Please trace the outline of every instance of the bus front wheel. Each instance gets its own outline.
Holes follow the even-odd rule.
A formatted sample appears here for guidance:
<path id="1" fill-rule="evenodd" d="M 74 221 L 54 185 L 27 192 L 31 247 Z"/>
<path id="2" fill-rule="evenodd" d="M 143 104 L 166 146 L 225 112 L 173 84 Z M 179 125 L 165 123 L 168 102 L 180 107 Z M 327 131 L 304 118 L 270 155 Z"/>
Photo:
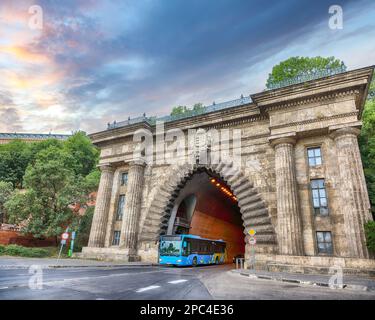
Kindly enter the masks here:
<path id="1" fill-rule="evenodd" d="M 192 264 L 195 268 L 198 264 L 197 261 L 197 257 L 194 257 L 192 261 Z"/>

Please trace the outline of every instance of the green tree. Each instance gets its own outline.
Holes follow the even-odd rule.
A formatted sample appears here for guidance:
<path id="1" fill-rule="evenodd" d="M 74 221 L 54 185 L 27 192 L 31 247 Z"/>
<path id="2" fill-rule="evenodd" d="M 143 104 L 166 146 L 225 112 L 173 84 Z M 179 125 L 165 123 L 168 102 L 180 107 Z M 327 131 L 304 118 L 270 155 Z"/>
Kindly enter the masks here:
<path id="1" fill-rule="evenodd" d="M 89 192 L 93 192 L 97 190 L 99 185 L 101 173 L 100 170 L 96 168 L 87 175 L 84 179 L 84 183 L 85 189 Z"/>
<path id="2" fill-rule="evenodd" d="M 185 106 L 174 106 L 170 114 L 172 116 L 176 116 L 185 114 L 189 109 Z"/>
<path id="3" fill-rule="evenodd" d="M 72 209 L 76 203 L 85 203 L 87 198 L 87 190 L 85 190 L 82 178 L 74 174 L 74 170 L 71 168 L 72 156 L 68 154 L 63 150 L 55 146 L 51 146 L 46 149 L 38 153 L 34 164 L 29 165 L 26 171 L 24 179 L 25 191 L 15 191 L 5 205 L 10 222 L 20 224 L 26 221 L 22 229 L 23 233 L 30 233 L 38 238 L 54 236 L 61 234 L 68 225 L 73 226 L 76 222 L 77 218 Z"/>
<path id="4" fill-rule="evenodd" d="M 71 155 L 73 159 L 72 166 L 75 174 L 85 176 L 89 174 L 93 170 L 94 170 L 99 158 L 99 153 L 98 149 L 94 146 L 84 132 L 80 131 L 71 136 L 65 142 L 63 147 L 66 152 Z"/>
<path id="5" fill-rule="evenodd" d="M 361 153 L 365 176 L 366 178 L 368 191 L 373 215 L 375 215 L 375 98 L 373 97 L 367 100 L 362 117 L 363 124 L 360 136 L 359 137 L 359 144 Z M 371 84 L 369 91 L 375 92 L 375 79 Z"/>
<path id="6" fill-rule="evenodd" d="M 193 106 L 192 110 L 197 113 L 201 113 L 203 112 L 205 108 L 202 103 L 197 103 Z"/>
<path id="7" fill-rule="evenodd" d="M 30 145 L 31 157 L 30 161 L 32 162 L 36 160 L 35 159 L 38 153 L 44 150 L 49 148 L 51 146 L 61 149 L 63 148 L 64 142 L 60 140 L 58 140 L 54 138 L 50 138 L 50 139 L 43 140 L 31 143 Z"/>
<path id="8" fill-rule="evenodd" d="M 369 251 L 375 253 L 375 221 L 368 221 L 365 225 L 366 244 L 367 248 L 368 246 Z"/>
<path id="9" fill-rule="evenodd" d="M 195 103 L 192 108 L 189 108 L 185 106 L 179 106 L 173 107 L 173 108 L 170 115 L 173 116 L 185 115 L 189 115 L 198 114 L 203 112 L 205 108 L 202 103 Z"/>
<path id="10" fill-rule="evenodd" d="M 266 87 L 269 88 L 274 84 L 288 79 L 292 79 L 296 77 L 310 74 L 320 70 L 331 69 L 341 67 L 345 67 L 345 63 L 334 57 L 300 57 L 292 57 L 286 60 L 281 62 L 273 67 L 272 71 L 269 75 L 266 83 Z"/>
<path id="11" fill-rule="evenodd" d="M 11 182 L 0 181 L 0 223 L 2 223 L 6 222 L 6 214 L 4 206 L 5 202 L 9 199 L 13 191 L 13 186 Z"/>
<path id="12" fill-rule="evenodd" d="M 74 244 L 74 251 L 81 251 L 83 246 L 87 246 L 89 239 L 90 232 L 94 211 L 94 207 L 88 207 L 82 217 L 80 217 L 79 225 L 77 229 L 77 237 Z"/>
<path id="13" fill-rule="evenodd" d="M 0 145 L 0 180 L 12 183 L 14 187 L 22 188 L 23 177 L 26 169 L 31 158 L 32 158 L 32 154 L 30 149 L 30 145 L 23 141 L 16 139 L 7 144 Z"/>

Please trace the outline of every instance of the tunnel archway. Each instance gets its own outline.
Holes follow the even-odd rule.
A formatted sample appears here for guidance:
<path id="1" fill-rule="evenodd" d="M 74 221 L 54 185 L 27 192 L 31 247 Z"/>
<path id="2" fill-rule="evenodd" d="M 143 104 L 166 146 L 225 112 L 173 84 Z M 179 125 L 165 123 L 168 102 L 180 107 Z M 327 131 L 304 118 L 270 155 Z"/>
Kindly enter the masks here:
<path id="1" fill-rule="evenodd" d="M 247 230 L 250 228 L 255 228 L 257 232 L 257 251 L 265 253 L 276 252 L 277 248 L 277 241 L 275 231 L 270 218 L 267 205 L 257 190 L 242 170 L 233 171 L 230 164 L 219 163 L 212 165 L 184 165 L 172 167 L 167 176 L 161 180 L 159 186 L 154 191 L 151 203 L 148 210 L 139 241 L 157 241 L 160 236 L 168 233 L 168 228 L 172 214 L 181 191 L 189 180 L 197 173 L 205 172 L 211 176 L 218 177 L 229 187 L 236 199 L 241 218 L 243 228 L 244 236 L 246 240 L 246 250 L 245 254 L 249 251 Z"/>
<path id="2" fill-rule="evenodd" d="M 237 199 L 228 185 L 215 173 L 206 169 L 202 169 L 194 172 L 185 182 L 184 187 L 180 189 L 173 208 L 168 224 L 168 228 L 166 234 L 170 235 L 181 234 L 190 234 L 199 236 L 203 238 L 215 240 L 224 240 L 226 243 L 226 262 L 231 262 L 233 257 L 245 254 L 245 241 L 244 228 L 241 213 L 237 203 Z"/>

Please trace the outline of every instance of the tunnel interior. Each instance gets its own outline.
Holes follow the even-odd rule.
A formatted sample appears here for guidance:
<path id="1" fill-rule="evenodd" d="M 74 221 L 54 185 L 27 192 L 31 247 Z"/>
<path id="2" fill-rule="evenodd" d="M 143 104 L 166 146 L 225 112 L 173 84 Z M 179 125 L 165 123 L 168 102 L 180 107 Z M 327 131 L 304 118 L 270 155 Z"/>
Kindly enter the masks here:
<path id="1" fill-rule="evenodd" d="M 205 171 L 195 173 L 188 179 L 175 201 L 168 227 L 168 234 L 193 234 L 205 238 L 217 240 L 220 239 L 225 240 L 227 249 L 226 260 L 227 263 L 231 262 L 234 256 L 245 253 L 245 240 L 243 223 L 237 200 L 230 188 L 220 177 L 211 172 Z"/>

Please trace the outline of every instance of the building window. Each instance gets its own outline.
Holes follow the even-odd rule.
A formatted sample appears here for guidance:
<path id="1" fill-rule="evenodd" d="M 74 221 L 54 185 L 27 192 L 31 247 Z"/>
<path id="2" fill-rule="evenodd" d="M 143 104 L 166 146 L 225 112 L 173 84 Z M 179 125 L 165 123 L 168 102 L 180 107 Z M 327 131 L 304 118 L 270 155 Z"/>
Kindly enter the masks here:
<path id="1" fill-rule="evenodd" d="M 314 179 L 316 180 L 311 180 L 311 184 L 312 200 L 313 204 L 314 212 L 317 215 L 328 215 L 327 195 L 326 194 L 325 183 L 324 179 Z"/>
<path id="2" fill-rule="evenodd" d="M 322 164 L 321 149 L 320 147 L 312 147 L 314 148 L 309 148 L 307 149 L 308 161 L 310 167 L 315 166 L 321 165 Z"/>
<path id="3" fill-rule="evenodd" d="M 116 219 L 117 221 L 122 220 L 123 215 L 124 211 L 125 201 L 125 195 L 120 195 L 119 197 L 117 209 Z"/>
<path id="4" fill-rule="evenodd" d="M 331 232 L 325 232 L 319 231 L 317 232 L 316 233 L 317 241 L 318 253 L 329 254 L 333 254 L 332 239 Z"/>
<path id="5" fill-rule="evenodd" d="M 128 174 L 127 172 L 123 172 L 121 175 L 121 186 L 126 186 L 128 181 Z"/>
<path id="6" fill-rule="evenodd" d="M 114 231 L 112 245 L 114 245 L 118 246 L 120 242 L 120 236 L 121 232 L 119 231 Z"/>

